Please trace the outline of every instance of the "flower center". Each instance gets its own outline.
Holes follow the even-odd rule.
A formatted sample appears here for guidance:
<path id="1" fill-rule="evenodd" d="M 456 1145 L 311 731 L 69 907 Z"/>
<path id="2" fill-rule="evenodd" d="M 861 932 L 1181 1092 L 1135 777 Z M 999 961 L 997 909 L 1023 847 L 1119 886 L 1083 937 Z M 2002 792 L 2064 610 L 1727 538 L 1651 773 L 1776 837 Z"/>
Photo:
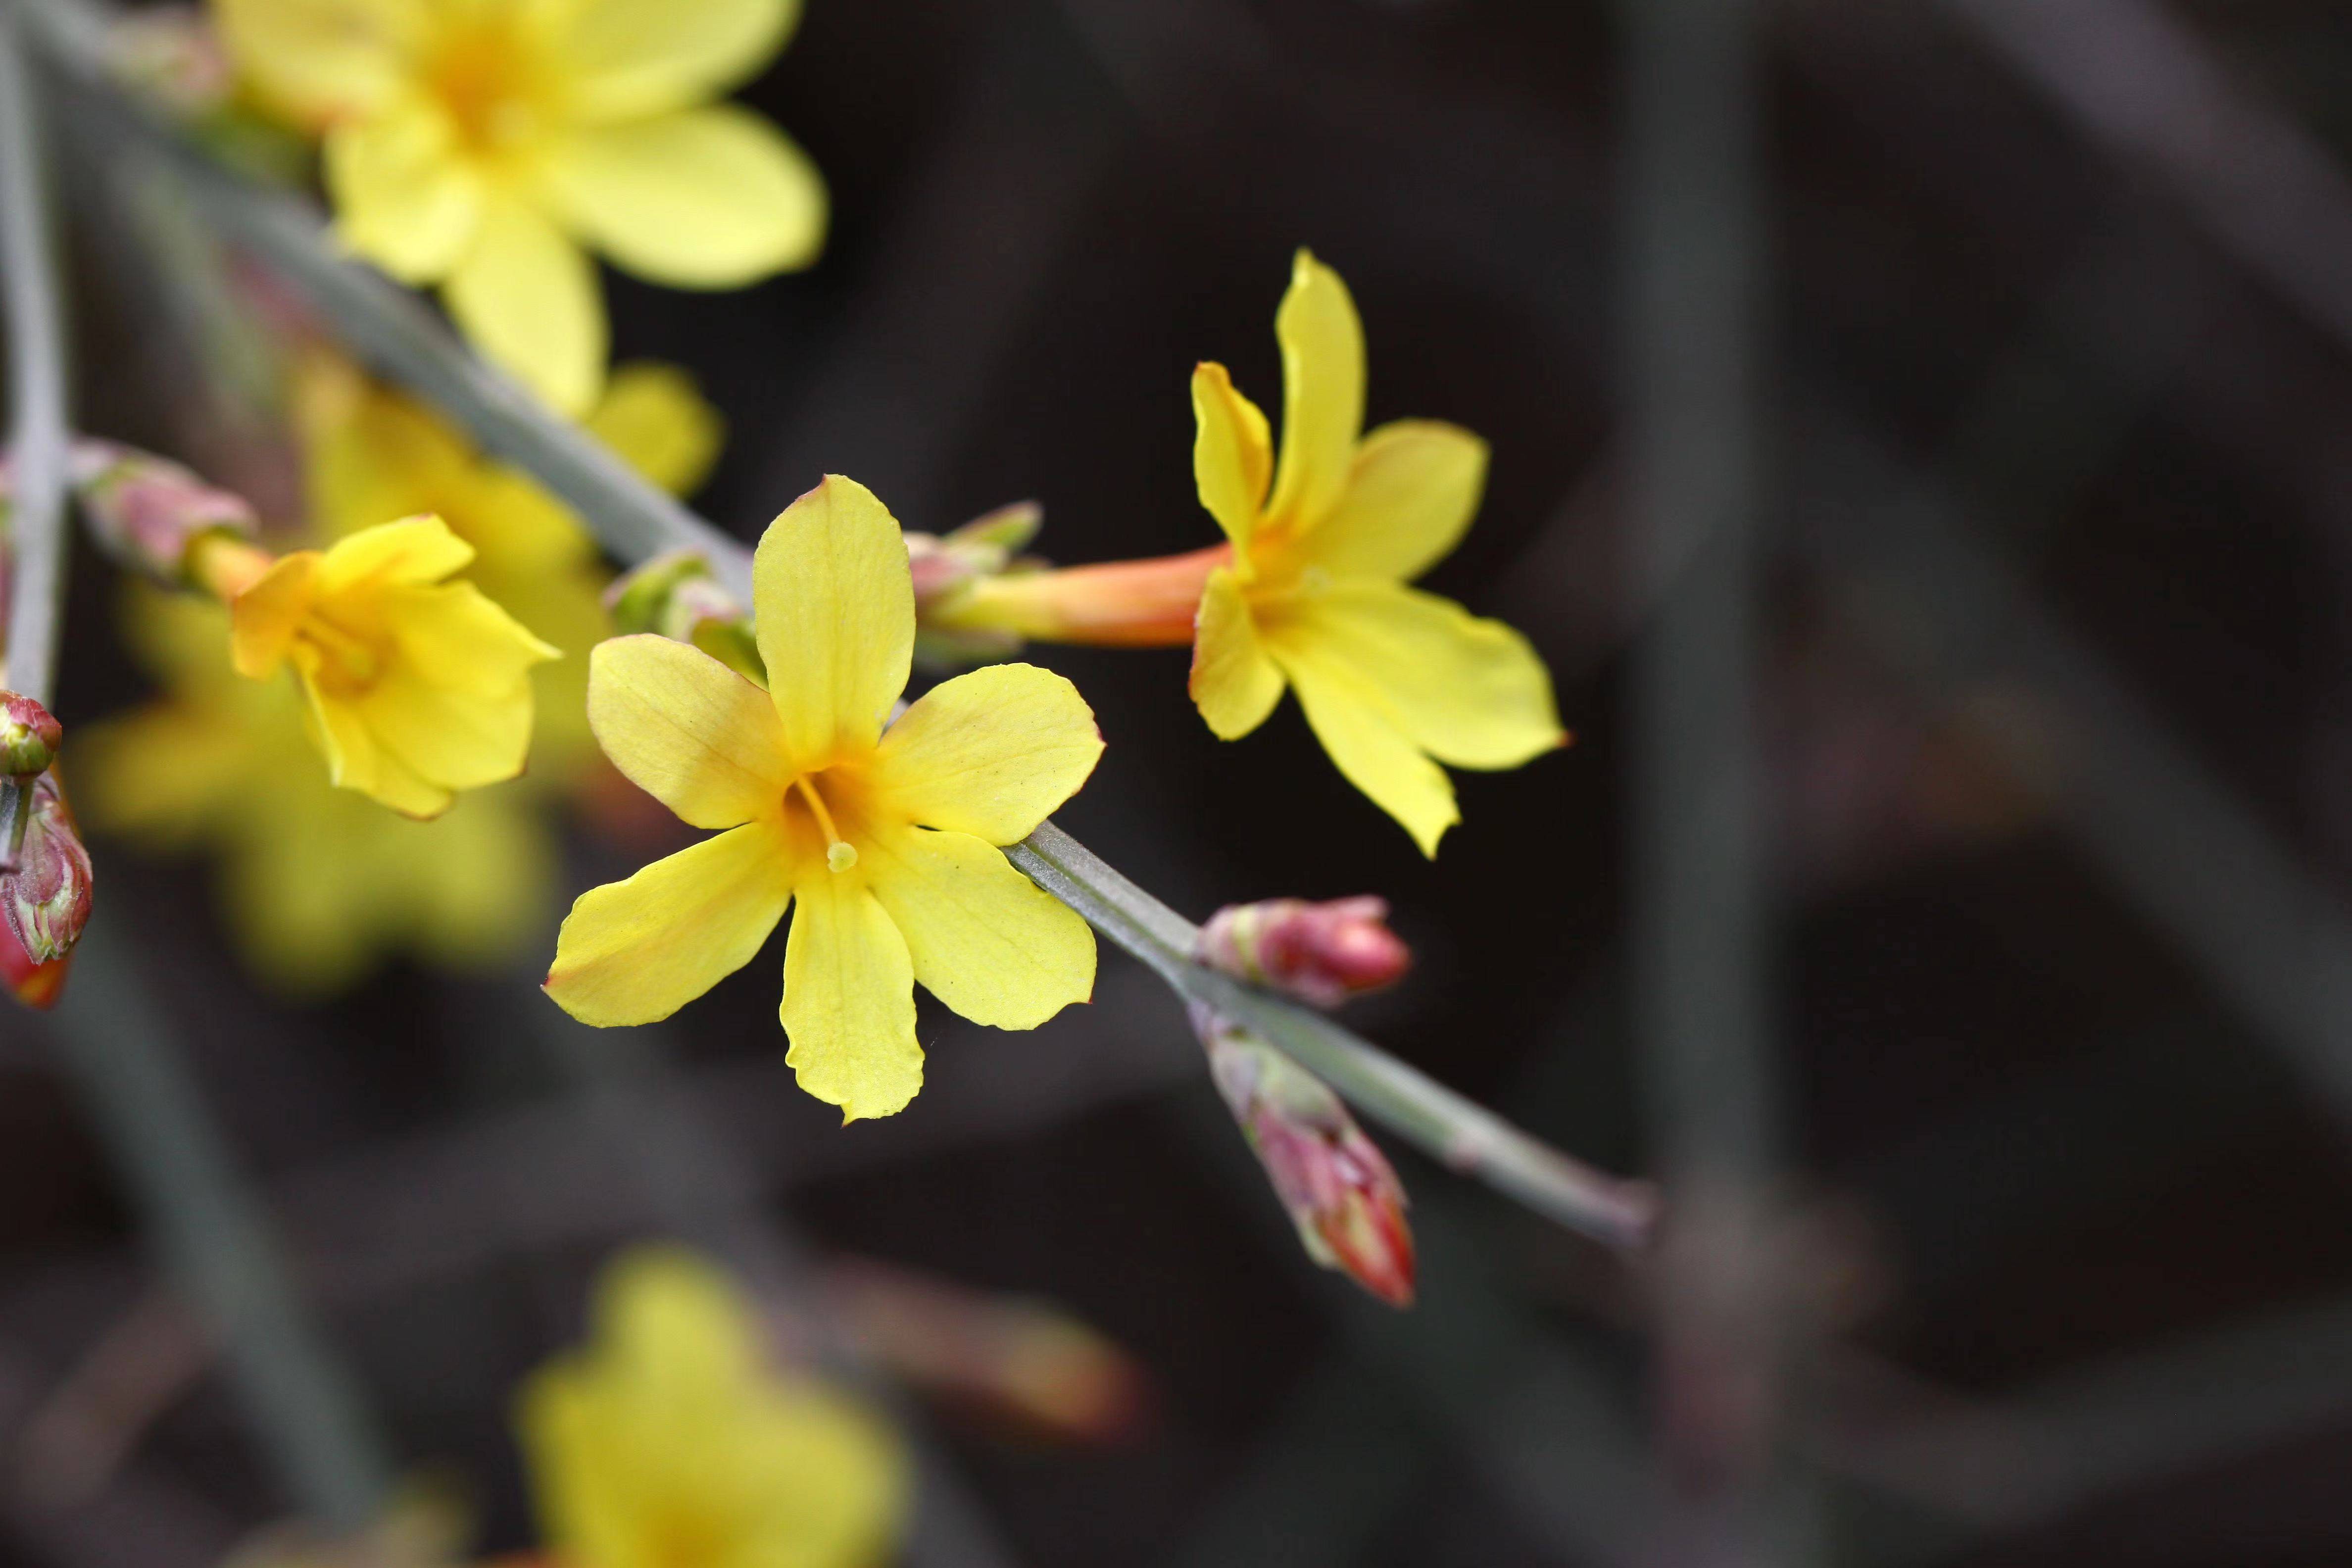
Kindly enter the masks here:
<path id="1" fill-rule="evenodd" d="M 811 775 L 803 774 L 794 780 L 792 788 L 804 800 L 827 844 L 825 858 L 829 870 L 838 873 L 849 869 L 857 863 L 857 849 L 842 837 L 824 798 Z"/>
<path id="2" fill-rule="evenodd" d="M 304 619 L 296 636 L 317 651 L 321 661 L 315 679 L 331 697 L 346 698 L 361 695 L 374 685 L 386 661 L 382 638 L 372 638 L 338 623 L 320 611 L 315 610 Z"/>
<path id="3" fill-rule="evenodd" d="M 451 116 L 466 146 L 478 155 L 497 157 L 535 138 L 549 119 L 545 77 L 517 21 L 512 16 L 492 16 L 451 31 L 433 56 L 425 75 L 431 89 Z"/>

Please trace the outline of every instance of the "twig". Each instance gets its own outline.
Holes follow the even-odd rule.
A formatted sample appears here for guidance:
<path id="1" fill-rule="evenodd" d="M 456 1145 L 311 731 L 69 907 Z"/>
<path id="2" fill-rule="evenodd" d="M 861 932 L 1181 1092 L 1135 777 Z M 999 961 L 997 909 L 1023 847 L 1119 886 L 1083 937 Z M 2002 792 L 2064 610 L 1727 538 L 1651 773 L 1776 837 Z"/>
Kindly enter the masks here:
<path id="1" fill-rule="evenodd" d="M 485 447 L 530 471 L 573 505 L 607 550 L 629 563 L 680 547 L 705 552 L 720 576 L 749 598 L 750 552 L 666 496 L 474 361 L 413 298 L 333 254 L 317 217 L 297 201 L 265 190 L 219 166 L 134 108 L 103 79 L 73 18 L 88 16 L 72 0 L 37 0 L 46 43 L 78 89 L 73 97 L 98 133 L 166 161 L 186 183 L 199 213 L 292 280 L 356 353 L 448 414 Z M 1376 1119 L 1447 1163 L 1573 1229 L 1622 1247 L 1645 1242 L 1655 1207 L 1648 1187 L 1591 1172 L 1318 1016 L 1192 965 L 1181 956 L 1192 927 L 1049 825 L 1009 855 L 1022 868 L 1160 974 L 1187 999 L 1202 1000 L 1259 1030 Z"/>
<path id="2" fill-rule="evenodd" d="M 291 1501 L 325 1528 L 352 1531 L 372 1521 L 391 1488 L 391 1465 L 356 1391 L 293 1287 L 267 1221 L 245 1185 L 163 1016 L 151 1002 L 111 928 L 101 921 L 88 931 L 77 951 L 78 982 L 48 1024 L 57 1056 L 77 1079 L 105 1142 L 158 1239 L 173 1277 L 203 1310 L 227 1356 L 230 1371 Z"/>
<path id="3" fill-rule="evenodd" d="M 26 59 L 21 21 L 13 0 L 0 0 L 0 289 L 5 289 L 13 424 L 10 437 L 10 570 L 4 574 L 11 590 L 6 614 L 5 681 L 9 689 L 47 704 L 53 697 L 65 571 L 68 427 L 63 306 L 54 252 L 55 236 L 42 151 L 41 106 Z"/>
<path id="4" fill-rule="evenodd" d="M 1632 483 L 1643 596 L 1662 595 L 1633 668 L 1633 975 L 1647 1108 L 1675 1199 L 1675 1225 L 1659 1250 L 1655 1404 L 1661 1492 L 1652 1552 L 1665 1564 L 1753 1565 L 1805 1555 L 1790 1535 L 1806 1524 L 1780 1453 L 1782 1391 L 1795 1325 L 1769 1184 L 1779 1158 L 1779 1114 L 1768 1035 L 1754 704 L 1757 582 L 1763 510 L 1759 482 L 1762 236 L 1758 163 L 1762 91 L 1758 6 L 1748 0 L 1637 0 L 1626 9 L 1628 143 L 1624 194 Z"/>

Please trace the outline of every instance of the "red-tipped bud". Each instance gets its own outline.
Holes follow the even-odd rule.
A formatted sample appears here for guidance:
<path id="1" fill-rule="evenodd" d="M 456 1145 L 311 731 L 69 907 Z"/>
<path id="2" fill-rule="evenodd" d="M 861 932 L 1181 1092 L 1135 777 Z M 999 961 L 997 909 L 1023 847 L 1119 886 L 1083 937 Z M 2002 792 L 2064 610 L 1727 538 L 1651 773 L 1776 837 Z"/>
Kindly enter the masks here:
<path id="1" fill-rule="evenodd" d="M 1332 1090 L 1256 1035 L 1196 1005 L 1193 1022 L 1209 1057 L 1213 1079 L 1288 1213 L 1308 1254 L 1319 1266 L 1341 1271 L 1391 1306 L 1407 1307 L 1414 1296 L 1415 1253 L 1405 1214 L 1408 1199 L 1391 1166 Z"/>
<path id="2" fill-rule="evenodd" d="M 604 603 L 619 635 L 652 633 L 695 646 L 751 679 L 764 683 L 766 676 L 747 612 L 717 580 L 708 561 L 698 552 L 685 549 L 654 557 L 616 579 L 606 590 Z"/>
<path id="3" fill-rule="evenodd" d="M 0 982 L 19 1005 L 43 1011 L 54 1005 L 61 994 L 70 966 L 70 957 L 44 963 L 36 962 L 20 945 L 5 921 L 0 921 Z"/>
<path id="4" fill-rule="evenodd" d="M 78 940 L 89 914 L 93 878 L 90 861 L 53 773 L 30 781 L 17 781 L 10 787 L 13 854 L 0 854 L 0 915 L 24 952 L 37 965 L 64 958 Z"/>
<path id="5" fill-rule="evenodd" d="M 174 588 L 189 585 L 192 552 L 199 541 L 220 534 L 248 541 L 258 532 L 254 510 L 243 498 L 208 484 L 187 468 L 159 457 L 110 442 L 85 439 L 75 443 L 71 458 L 71 475 L 93 535 L 118 563 Z"/>
<path id="6" fill-rule="evenodd" d="M 0 689 L 0 775 L 21 778 L 39 774 L 49 767 L 62 741 L 62 728 L 43 704 L 29 697 Z"/>
<path id="7" fill-rule="evenodd" d="M 1412 964 L 1412 951 L 1385 925 L 1389 906 L 1377 896 L 1364 896 L 1318 902 L 1282 898 L 1220 909 L 1201 931 L 1196 955 L 1201 962 L 1236 977 L 1291 994 L 1318 1007 L 1332 1007 L 1352 996 L 1385 987 L 1401 978 Z"/>

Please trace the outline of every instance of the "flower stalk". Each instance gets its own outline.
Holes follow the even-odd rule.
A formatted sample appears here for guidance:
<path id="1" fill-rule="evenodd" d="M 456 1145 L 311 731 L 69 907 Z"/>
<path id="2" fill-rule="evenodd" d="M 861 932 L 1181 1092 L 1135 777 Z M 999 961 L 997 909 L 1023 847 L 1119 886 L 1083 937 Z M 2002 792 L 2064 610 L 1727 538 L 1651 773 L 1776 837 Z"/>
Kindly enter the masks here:
<path id="1" fill-rule="evenodd" d="M 338 255 L 312 210 L 234 174 L 129 104 L 93 62 L 78 0 L 24 0 L 44 22 L 42 38 L 77 87 L 72 100 L 95 138 L 170 165 L 204 219 L 279 272 L 349 348 L 465 427 L 483 447 L 529 470 L 574 508 L 610 553 L 633 563 L 679 549 L 699 552 L 738 603 L 751 600 L 751 552 L 649 484 L 467 355 L 416 300 Z M 1192 961 L 1196 929 L 1047 822 L 1005 854 L 1021 870 L 1160 975 L 1184 1001 L 1205 1003 L 1328 1083 L 1360 1110 L 1449 1165 L 1566 1226 L 1617 1247 L 1645 1247 L 1657 1213 L 1653 1188 L 1585 1167 L 1314 1012 Z"/>

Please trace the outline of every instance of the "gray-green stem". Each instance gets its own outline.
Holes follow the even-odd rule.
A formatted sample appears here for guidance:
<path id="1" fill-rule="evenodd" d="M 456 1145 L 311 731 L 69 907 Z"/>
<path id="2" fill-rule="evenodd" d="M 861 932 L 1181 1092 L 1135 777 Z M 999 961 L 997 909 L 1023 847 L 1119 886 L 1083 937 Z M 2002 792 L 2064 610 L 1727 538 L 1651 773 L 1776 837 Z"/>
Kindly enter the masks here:
<path id="1" fill-rule="evenodd" d="M 5 607 L 5 686 L 47 705 L 52 701 L 65 571 L 68 433 L 63 306 L 58 274 L 51 203 L 42 149 L 41 102 L 26 60 L 20 19 L 12 4 L 0 4 L 0 278 L 9 347 L 8 381 L 11 413 L 7 535 L 9 602 Z"/>
<path id="2" fill-rule="evenodd" d="M 680 547 L 704 552 L 723 582 L 750 603 L 750 551 L 666 495 L 471 356 L 415 298 L 337 254 L 320 218 L 298 199 L 260 187 L 219 165 L 134 106 L 104 79 L 90 44 L 89 12 L 75 0 L 37 0 L 54 57 L 79 89 L 74 97 L 94 133 L 166 163 L 185 180 L 196 209 L 226 237 L 247 247 L 303 292 L 326 325 L 374 369 L 439 407 L 485 447 L 532 473 L 574 507 L 608 552 L 630 564 Z M 1325 1080 L 1367 1115 L 1445 1163 L 1570 1228 L 1621 1248 L 1644 1245 L 1655 1218 L 1653 1189 L 1585 1167 L 1314 1012 L 1191 962 L 1194 927 L 1049 823 L 1007 854 L 1017 867 L 1158 973 L 1178 993 L 1254 1029 Z"/>

